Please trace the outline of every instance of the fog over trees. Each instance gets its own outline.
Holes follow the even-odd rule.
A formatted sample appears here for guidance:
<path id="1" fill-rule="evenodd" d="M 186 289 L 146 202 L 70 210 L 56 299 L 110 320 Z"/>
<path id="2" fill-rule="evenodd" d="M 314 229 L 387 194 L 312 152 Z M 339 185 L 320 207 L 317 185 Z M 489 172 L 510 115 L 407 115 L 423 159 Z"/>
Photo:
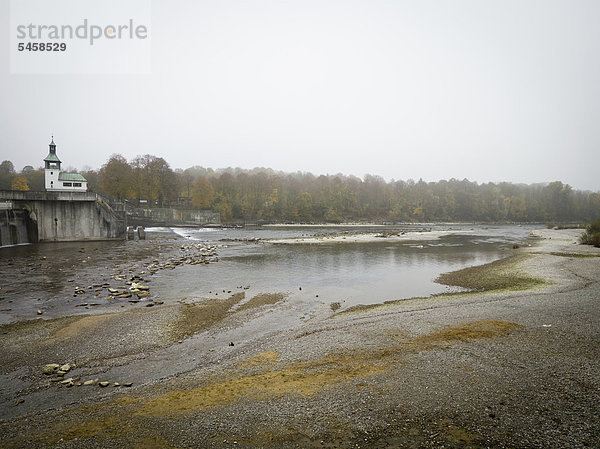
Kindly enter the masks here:
<path id="1" fill-rule="evenodd" d="M 317 176 L 310 173 L 285 173 L 263 168 L 247 170 L 237 168 L 213 169 L 196 166 L 185 169 L 173 170 L 165 159 L 150 155 L 141 155 L 128 162 L 122 155 L 115 154 L 98 170 L 83 171 L 91 190 L 113 199 L 126 200 L 136 207 L 141 199 L 154 206 L 210 209 L 220 213 L 223 222 L 312 222 L 385 221 L 412 222 L 445 221 L 500 222 L 506 221 L 529 222 L 589 222 L 600 217 L 600 192 L 578 191 L 559 181 L 544 184 L 478 183 L 467 180 L 450 179 L 431 182 L 409 180 L 387 181 L 378 176 L 366 175 L 362 178 L 338 174 Z M 10 160 L 0 163 L 0 189 L 7 189 L 39 191 L 44 189 L 44 170 L 27 166 L 18 174 Z"/>

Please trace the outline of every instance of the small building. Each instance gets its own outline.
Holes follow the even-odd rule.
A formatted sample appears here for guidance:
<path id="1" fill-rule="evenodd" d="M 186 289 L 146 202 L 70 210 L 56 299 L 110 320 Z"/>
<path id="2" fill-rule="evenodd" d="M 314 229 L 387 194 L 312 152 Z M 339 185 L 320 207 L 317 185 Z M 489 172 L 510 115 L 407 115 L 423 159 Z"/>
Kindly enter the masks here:
<path id="1" fill-rule="evenodd" d="M 67 173 L 60 170 L 61 161 L 56 154 L 56 144 L 54 143 L 53 138 L 49 146 L 49 155 L 44 159 L 45 165 L 45 187 L 46 191 L 75 191 L 86 192 L 88 189 L 86 178 L 80 174 L 76 173 Z"/>

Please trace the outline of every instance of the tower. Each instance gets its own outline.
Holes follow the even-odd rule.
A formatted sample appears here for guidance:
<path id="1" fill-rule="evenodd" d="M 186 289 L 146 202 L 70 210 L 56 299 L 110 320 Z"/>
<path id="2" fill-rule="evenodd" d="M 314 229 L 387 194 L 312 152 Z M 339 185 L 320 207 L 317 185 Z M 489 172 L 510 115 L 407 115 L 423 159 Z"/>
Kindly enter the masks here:
<path id="1" fill-rule="evenodd" d="M 45 165 L 45 190 L 55 190 L 60 188 L 58 180 L 59 178 L 61 161 L 56 154 L 56 145 L 53 140 L 53 135 L 52 140 L 49 146 L 49 152 L 48 156 L 44 159 Z"/>

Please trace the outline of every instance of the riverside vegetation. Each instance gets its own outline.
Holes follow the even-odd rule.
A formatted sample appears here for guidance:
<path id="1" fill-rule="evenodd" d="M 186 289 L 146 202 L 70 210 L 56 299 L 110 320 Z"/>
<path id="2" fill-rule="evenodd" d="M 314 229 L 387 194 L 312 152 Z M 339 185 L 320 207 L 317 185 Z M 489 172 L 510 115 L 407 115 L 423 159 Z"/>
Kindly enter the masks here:
<path id="1" fill-rule="evenodd" d="M 222 222 L 292 222 L 395 221 L 452 221 L 485 222 L 517 221 L 524 222 L 590 222 L 600 216 L 600 192 L 579 191 L 559 181 L 543 184 L 479 183 L 454 179 L 435 182 L 393 180 L 389 182 L 378 176 L 365 175 L 363 179 L 340 174 L 316 176 L 310 173 L 285 173 L 263 168 L 248 170 L 233 168 L 215 170 L 196 166 L 185 169 L 173 170 L 165 159 L 151 155 L 138 156 L 129 162 L 123 156 L 115 154 L 98 170 L 82 171 L 91 189 L 111 198 L 129 201 L 133 205 L 144 199 L 150 205 L 207 209 L 220 213 Z M 0 189 L 31 190 L 43 190 L 44 170 L 26 166 L 18 174 L 9 160 L 0 163 Z"/>
<path id="2" fill-rule="evenodd" d="M 581 243 L 590 245 L 594 245 L 596 247 L 600 247 L 600 219 L 598 219 L 586 227 L 586 230 L 581 237 Z"/>

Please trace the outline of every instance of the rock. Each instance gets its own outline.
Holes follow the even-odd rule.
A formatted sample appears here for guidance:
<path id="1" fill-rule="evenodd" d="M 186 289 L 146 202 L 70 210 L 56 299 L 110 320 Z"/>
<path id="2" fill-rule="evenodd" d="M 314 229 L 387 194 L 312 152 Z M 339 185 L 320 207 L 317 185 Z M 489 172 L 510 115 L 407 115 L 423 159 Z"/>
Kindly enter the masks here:
<path id="1" fill-rule="evenodd" d="M 14 401 L 13 406 L 17 406 L 25 402 L 24 399 L 20 398 L 19 398 Z"/>
<path id="2" fill-rule="evenodd" d="M 40 309 L 38 309 L 37 312 L 38 315 L 42 315 L 44 312 Z"/>
<path id="3" fill-rule="evenodd" d="M 95 380 L 90 380 L 83 382 L 82 386 L 83 385 L 85 386 L 92 385 L 95 383 Z"/>
<path id="4" fill-rule="evenodd" d="M 48 364 L 43 367 L 43 373 L 47 375 L 49 375 L 53 374 L 55 370 L 56 370 L 61 366 L 58 364 Z"/>
<path id="5" fill-rule="evenodd" d="M 121 384 L 125 387 L 130 387 L 134 384 L 131 382 L 128 382 Z"/>
<path id="6" fill-rule="evenodd" d="M 232 343 L 231 341 L 229 344 L 230 347 L 233 347 L 234 345 L 233 341 Z"/>
<path id="7" fill-rule="evenodd" d="M 136 293 L 138 297 L 139 298 L 143 298 L 151 296 L 149 295 L 151 294 L 147 291 L 139 291 L 137 292 Z"/>
<path id="8" fill-rule="evenodd" d="M 65 373 L 71 370 L 71 368 L 72 368 L 70 364 L 65 364 L 61 366 L 60 365 L 59 370 L 64 372 L 66 372 Z"/>
<path id="9" fill-rule="evenodd" d="M 100 382 L 99 381 L 98 385 L 103 388 L 109 386 L 110 382 L 104 381 Z"/>

